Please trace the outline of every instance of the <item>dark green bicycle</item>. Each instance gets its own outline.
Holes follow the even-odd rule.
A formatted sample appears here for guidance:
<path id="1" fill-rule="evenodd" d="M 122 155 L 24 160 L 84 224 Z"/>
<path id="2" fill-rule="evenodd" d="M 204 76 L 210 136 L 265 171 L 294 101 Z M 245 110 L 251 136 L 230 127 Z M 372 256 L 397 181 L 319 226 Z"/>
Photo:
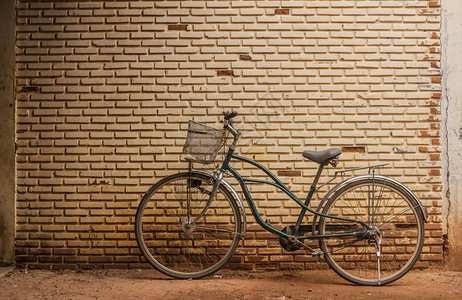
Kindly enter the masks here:
<path id="1" fill-rule="evenodd" d="M 142 253 L 149 263 L 162 273 L 180 279 L 199 278 L 212 274 L 226 264 L 232 256 L 246 232 L 246 217 L 243 203 L 237 192 L 223 177 L 226 172 L 232 175 L 240 185 L 251 212 L 260 226 L 279 237 L 281 245 L 288 251 L 307 250 L 314 256 L 324 257 L 331 268 L 344 279 L 360 285 L 384 285 L 399 279 L 411 269 L 419 258 L 424 242 L 424 223 L 426 219 L 425 210 L 416 196 L 406 186 L 393 179 L 375 173 L 382 165 L 338 171 L 328 184 L 340 174 L 367 168 L 368 174 L 350 178 L 333 187 L 322 199 L 316 210 L 309 208 L 310 201 L 317 190 L 317 185 L 323 168 L 329 164 L 336 166 L 341 150 L 334 148 L 323 151 L 304 151 L 302 156 L 320 165 L 304 203 L 293 193 L 270 171 L 255 161 L 234 154 L 240 133 L 234 129 L 232 118 L 236 116 L 237 112 L 225 112 L 224 117 L 224 130 L 218 130 L 202 124 L 190 121 L 185 151 L 194 156 L 189 161 L 189 171 L 172 175 L 161 180 L 151 187 L 141 201 L 137 209 L 135 228 L 137 241 Z M 281 190 L 302 207 L 295 225 L 279 230 L 264 221 L 260 216 L 247 185 L 252 183 L 268 184 Z M 228 131 L 234 137 L 219 171 L 211 173 L 191 169 L 193 162 L 211 163 L 226 140 Z M 264 172 L 272 181 L 268 181 L 243 177 L 229 164 L 233 159 L 254 166 Z M 313 249 L 303 241 L 318 239 L 320 251 Z M 302 224 L 307 211 L 314 214 L 311 224 Z"/>

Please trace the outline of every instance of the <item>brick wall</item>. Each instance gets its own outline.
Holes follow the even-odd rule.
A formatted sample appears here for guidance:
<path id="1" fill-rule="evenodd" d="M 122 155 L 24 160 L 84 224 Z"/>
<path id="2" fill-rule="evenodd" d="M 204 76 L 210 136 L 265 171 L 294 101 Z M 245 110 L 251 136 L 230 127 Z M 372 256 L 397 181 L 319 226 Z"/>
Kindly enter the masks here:
<path id="1" fill-rule="evenodd" d="M 439 42 L 440 10 L 438 1 L 341 1 L 94 1 L 44 2 L 19 0 L 17 5 L 17 262 L 19 266 L 48 268 L 143 267 L 133 234 L 134 213 L 139 200 L 148 187 L 164 176 L 187 168 L 180 158 L 189 119 L 218 126 L 221 110 L 236 110 L 240 114 L 236 127 L 243 131 L 239 153 L 255 158 L 273 170 L 303 199 L 317 166 L 301 158 L 301 151 L 339 147 L 343 149 L 340 167 L 359 167 L 374 162 L 391 163 L 382 173 L 404 182 L 420 197 L 429 215 L 426 244 L 420 266 L 443 262 L 440 160 L 440 69 Z M 241 267 L 294 268 L 326 267 L 308 256 L 292 256 L 281 250 L 276 239 L 264 240 L 269 235 L 257 230 L 249 213 L 249 233 L 236 258 Z M 298 211 L 291 201 L 271 189 L 259 187 L 256 197 L 262 216 L 278 226 L 295 222 Z M 236 168 L 246 175 L 253 171 L 236 163 Z"/>

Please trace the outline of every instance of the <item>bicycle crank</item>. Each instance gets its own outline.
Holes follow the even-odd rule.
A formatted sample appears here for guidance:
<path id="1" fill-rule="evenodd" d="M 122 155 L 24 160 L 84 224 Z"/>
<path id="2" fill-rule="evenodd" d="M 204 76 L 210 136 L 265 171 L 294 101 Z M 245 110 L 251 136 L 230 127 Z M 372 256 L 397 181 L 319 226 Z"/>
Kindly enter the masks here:
<path id="1" fill-rule="evenodd" d="M 314 257 L 323 257 L 324 255 L 324 253 L 319 251 L 317 251 L 299 240 L 294 236 L 290 236 L 289 239 L 289 240 L 293 239 L 297 246 L 299 246 L 301 250 L 301 248 L 305 248 L 305 249 L 310 251 L 313 258 Z"/>
<path id="2" fill-rule="evenodd" d="M 290 251 L 296 251 L 301 249 L 301 248 L 298 244 L 294 235 L 292 235 L 295 229 L 294 230 L 294 226 L 287 226 L 281 231 L 288 234 L 289 235 L 289 239 L 286 239 L 282 237 L 279 237 L 279 240 L 280 244 L 285 250 Z"/>
<path id="3" fill-rule="evenodd" d="M 302 241 L 298 240 L 296 236 L 291 234 L 294 232 L 294 226 L 286 226 L 282 231 L 288 234 L 289 234 L 289 238 L 285 239 L 281 237 L 279 239 L 281 245 L 285 250 L 290 251 L 302 250 L 303 249 L 310 251 L 313 257 L 323 257 L 325 253 L 316 250 L 310 247 L 304 243 Z"/>

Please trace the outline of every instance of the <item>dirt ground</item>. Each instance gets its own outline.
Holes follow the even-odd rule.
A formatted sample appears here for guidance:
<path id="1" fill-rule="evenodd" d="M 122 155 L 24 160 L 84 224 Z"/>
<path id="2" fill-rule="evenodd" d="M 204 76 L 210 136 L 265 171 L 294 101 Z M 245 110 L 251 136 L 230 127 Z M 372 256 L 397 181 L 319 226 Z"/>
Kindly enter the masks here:
<path id="1" fill-rule="evenodd" d="M 413 270 L 395 283 L 382 287 L 366 287 L 353 285 L 345 281 L 330 270 L 317 271 L 287 272 L 262 271 L 256 272 L 239 272 L 222 270 L 213 275 L 201 280 L 176 280 L 170 279 L 153 270 L 104 270 L 70 271 L 15 270 L 0 278 L 0 299 L 125 299 L 129 300 L 148 299 L 273 299 L 281 300 L 300 299 L 462 299 L 462 272 L 453 272 L 437 270 Z"/>

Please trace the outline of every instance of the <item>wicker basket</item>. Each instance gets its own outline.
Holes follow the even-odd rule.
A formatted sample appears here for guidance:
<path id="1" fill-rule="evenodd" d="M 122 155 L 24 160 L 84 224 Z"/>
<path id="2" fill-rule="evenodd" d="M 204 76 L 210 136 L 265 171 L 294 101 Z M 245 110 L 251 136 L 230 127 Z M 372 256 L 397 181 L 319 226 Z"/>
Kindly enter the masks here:
<path id="1" fill-rule="evenodd" d="M 223 130 L 219 130 L 203 124 L 195 122 L 190 119 L 188 131 L 187 139 L 183 149 L 184 152 L 190 154 L 193 158 L 196 161 L 203 164 L 208 164 L 213 163 L 216 157 L 218 152 L 224 144 L 226 136 L 226 132 Z"/>

